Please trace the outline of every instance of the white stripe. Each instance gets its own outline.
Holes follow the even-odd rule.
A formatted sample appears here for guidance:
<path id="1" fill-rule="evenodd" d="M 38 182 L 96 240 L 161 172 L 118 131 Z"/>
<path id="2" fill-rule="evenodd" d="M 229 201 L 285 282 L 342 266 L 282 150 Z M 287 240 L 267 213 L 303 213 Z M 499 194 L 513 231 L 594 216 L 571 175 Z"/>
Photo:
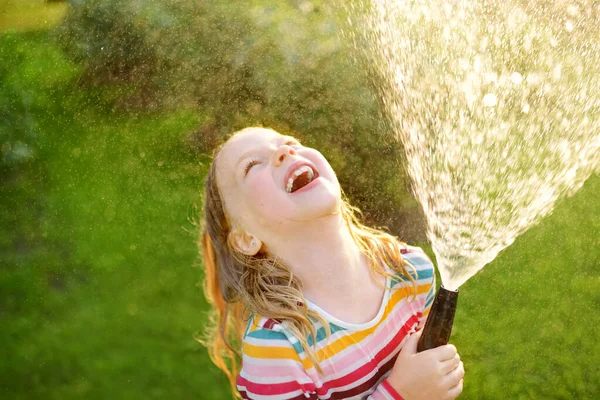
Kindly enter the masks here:
<path id="1" fill-rule="evenodd" d="M 269 395 L 259 395 L 254 393 L 250 391 L 244 386 L 237 385 L 238 391 L 245 391 L 250 394 L 252 399 L 261 400 L 288 400 L 292 397 L 295 397 L 304 393 L 305 392 L 301 389 L 291 392 L 288 392 L 283 394 Z"/>
<path id="2" fill-rule="evenodd" d="M 243 368 L 239 375 L 251 382 L 259 384 L 270 384 L 289 383 L 293 381 L 302 384 L 310 384 L 314 383 L 310 377 L 306 375 L 304 369 L 298 370 L 299 369 L 288 368 L 291 370 L 289 371 L 282 369 L 282 374 L 279 376 L 259 376 L 253 375 L 244 370 Z"/>
<path id="3" fill-rule="evenodd" d="M 246 355 L 248 354 L 243 354 L 243 362 L 246 363 L 264 366 L 287 366 L 291 363 L 295 364 L 300 368 L 304 369 L 303 364 L 299 361 L 287 358 L 256 358 Z"/>

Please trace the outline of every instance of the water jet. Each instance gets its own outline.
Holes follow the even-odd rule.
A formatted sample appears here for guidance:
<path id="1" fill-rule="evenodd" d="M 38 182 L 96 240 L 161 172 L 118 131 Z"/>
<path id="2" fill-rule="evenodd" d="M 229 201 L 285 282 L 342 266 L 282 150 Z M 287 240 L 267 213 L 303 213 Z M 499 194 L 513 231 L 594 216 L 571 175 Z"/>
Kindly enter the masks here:
<path id="1" fill-rule="evenodd" d="M 411 1 L 371 0 L 367 19 L 360 25 L 371 45 L 368 49 L 370 64 L 381 79 L 381 99 L 390 118 L 393 134 L 402 142 L 415 196 L 422 206 L 427 224 L 427 234 L 435 254 L 442 282 L 422 338 L 422 348 L 443 344 L 450 333 L 459 287 L 489 263 L 521 234 L 552 212 L 558 199 L 574 194 L 600 165 L 600 76 L 596 67 L 600 64 L 600 42 L 594 40 L 600 20 L 600 9 L 594 1 L 586 0 L 569 5 L 549 2 L 509 0 L 505 1 L 419 0 Z"/>

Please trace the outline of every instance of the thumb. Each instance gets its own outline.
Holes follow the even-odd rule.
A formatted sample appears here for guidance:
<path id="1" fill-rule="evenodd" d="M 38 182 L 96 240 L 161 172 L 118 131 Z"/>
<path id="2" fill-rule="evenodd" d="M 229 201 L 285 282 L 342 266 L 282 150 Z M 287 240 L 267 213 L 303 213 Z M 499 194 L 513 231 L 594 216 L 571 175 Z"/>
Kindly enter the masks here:
<path id="1" fill-rule="evenodd" d="M 420 330 L 416 332 L 411 334 L 403 347 L 401 351 L 402 354 L 408 355 L 412 355 L 417 353 L 417 345 L 422 333 L 422 330 Z"/>

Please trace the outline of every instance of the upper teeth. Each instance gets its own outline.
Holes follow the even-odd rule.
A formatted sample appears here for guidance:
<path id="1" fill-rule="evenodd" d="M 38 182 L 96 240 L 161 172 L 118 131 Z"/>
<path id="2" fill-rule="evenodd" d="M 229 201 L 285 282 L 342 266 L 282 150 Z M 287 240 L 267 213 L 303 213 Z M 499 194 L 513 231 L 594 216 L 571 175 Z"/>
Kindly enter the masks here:
<path id="1" fill-rule="evenodd" d="M 311 167 L 310 167 L 306 165 L 301 167 L 300 167 L 293 172 L 288 180 L 286 187 L 286 192 L 291 193 L 293 185 L 294 180 L 303 173 L 308 172 L 308 178 L 309 182 L 312 181 L 313 177 L 314 177 L 314 173 Z"/>

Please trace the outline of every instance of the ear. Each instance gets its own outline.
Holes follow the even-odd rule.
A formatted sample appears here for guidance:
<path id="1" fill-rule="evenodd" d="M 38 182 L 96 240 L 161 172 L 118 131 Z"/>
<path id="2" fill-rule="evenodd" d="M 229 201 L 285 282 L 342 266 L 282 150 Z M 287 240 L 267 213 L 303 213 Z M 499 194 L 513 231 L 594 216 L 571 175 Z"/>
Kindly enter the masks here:
<path id="1" fill-rule="evenodd" d="M 256 255 L 262 246 L 262 242 L 257 238 L 253 235 L 235 229 L 230 232 L 228 240 L 229 240 L 231 246 L 236 250 L 244 254 L 251 256 Z"/>

